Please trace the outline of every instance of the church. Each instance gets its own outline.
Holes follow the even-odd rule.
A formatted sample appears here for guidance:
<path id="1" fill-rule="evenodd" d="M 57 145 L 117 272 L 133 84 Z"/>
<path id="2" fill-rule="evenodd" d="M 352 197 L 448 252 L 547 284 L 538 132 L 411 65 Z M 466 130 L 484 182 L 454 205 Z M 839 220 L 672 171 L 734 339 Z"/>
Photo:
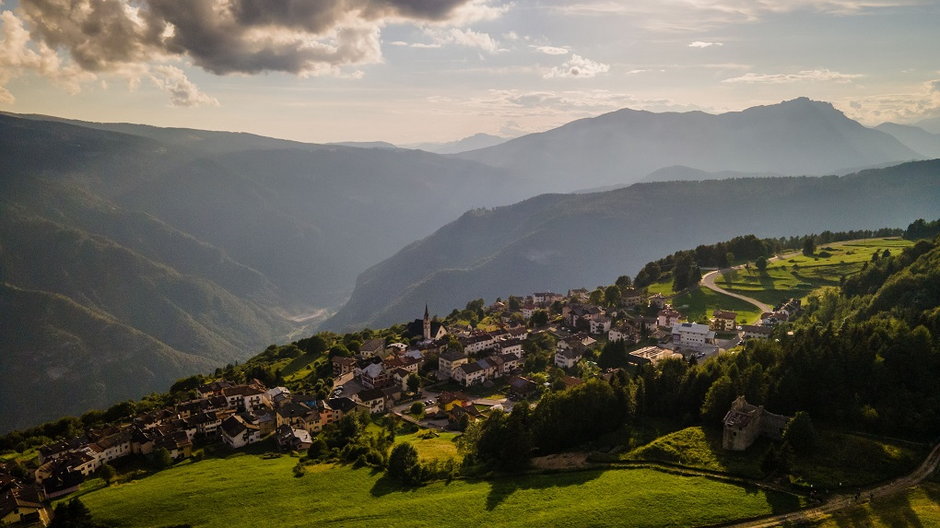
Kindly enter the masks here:
<path id="1" fill-rule="evenodd" d="M 406 329 L 406 334 L 410 337 L 421 336 L 424 341 L 435 341 L 444 337 L 447 335 L 447 331 L 443 324 L 436 320 L 432 320 L 429 314 L 428 306 L 426 305 L 423 319 L 416 319 L 412 322 L 407 324 Z"/>

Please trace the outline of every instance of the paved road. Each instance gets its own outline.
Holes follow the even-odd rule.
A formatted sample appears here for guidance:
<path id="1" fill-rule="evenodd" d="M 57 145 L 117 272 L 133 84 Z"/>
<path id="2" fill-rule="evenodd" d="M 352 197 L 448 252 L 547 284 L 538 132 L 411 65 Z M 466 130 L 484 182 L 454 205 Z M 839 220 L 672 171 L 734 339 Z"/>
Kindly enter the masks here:
<path id="1" fill-rule="evenodd" d="M 856 506 L 864 500 L 875 497 L 883 497 L 904 491 L 919 484 L 936 470 L 940 459 L 940 444 L 937 444 L 922 464 L 910 474 L 878 487 L 862 490 L 859 496 L 860 500 L 856 501 L 854 495 L 837 495 L 822 505 L 786 514 L 731 525 L 727 528 L 770 528 L 793 522 L 821 520 L 829 514 Z"/>
<path id="2" fill-rule="evenodd" d="M 736 267 L 712 271 L 704 275 L 702 278 L 701 284 L 707 288 L 719 293 L 745 301 L 757 307 L 762 312 L 766 312 L 773 311 L 773 307 L 767 304 L 763 303 L 756 299 L 732 292 L 720 288 L 715 283 L 718 274 L 733 269 L 738 270 L 743 269 L 743 266 L 734 266 Z"/>

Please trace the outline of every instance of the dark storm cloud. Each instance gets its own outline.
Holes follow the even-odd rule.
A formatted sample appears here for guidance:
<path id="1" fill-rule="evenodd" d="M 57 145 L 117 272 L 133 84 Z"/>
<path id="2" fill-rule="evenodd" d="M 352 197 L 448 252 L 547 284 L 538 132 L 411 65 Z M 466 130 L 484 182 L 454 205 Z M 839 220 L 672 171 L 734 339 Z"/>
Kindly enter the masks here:
<path id="1" fill-rule="evenodd" d="M 126 64 L 164 56 L 188 56 L 200 67 L 217 74 L 273 71 L 308 73 L 344 65 L 379 61 L 380 57 L 378 26 L 386 20 L 445 21 L 470 0 L 124 0 L 22 0 L 20 5 L 33 37 L 56 49 L 66 49 L 78 65 L 90 71 L 112 70 Z"/>

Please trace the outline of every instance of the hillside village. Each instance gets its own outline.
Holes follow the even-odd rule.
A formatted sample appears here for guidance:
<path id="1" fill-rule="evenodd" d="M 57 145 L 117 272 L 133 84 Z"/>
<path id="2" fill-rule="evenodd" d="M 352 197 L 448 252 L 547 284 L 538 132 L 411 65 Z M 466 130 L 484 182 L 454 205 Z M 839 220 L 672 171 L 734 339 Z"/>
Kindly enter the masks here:
<path id="1" fill-rule="evenodd" d="M 656 365 L 669 358 L 695 362 L 730 349 L 745 340 L 769 338 L 775 326 L 800 312 L 800 301 L 792 299 L 748 326 L 734 312 L 715 310 L 708 324 L 690 321 L 667 302 L 666 296 L 626 287 L 613 299 L 601 299 L 598 293 L 580 289 L 561 294 L 543 291 L 521 298 L 513 297 L 481 308 L 485 318 L 496 323 L 496 329 L 485 330 L 460 323 L 453 317 L 438 321 L 425 306 L 423 317 L 406 324 L 402 342 L 375 338 L 364 340 L 352 356 L 332 356 L 332 390 L 327 397 L 293 391 L 283 386 L 268 387 L 257 379 L 240 384 L 221 378 L 195 387 L 191 399 L 102 427 L 88 428 L 82 436 L 41 446 L 33 471 L 18 478 L 0 468 L 0 519 L 5 523 L 49 523 L 48 501 L 74 493 L 85 479 L 100 473 L 103 468 L 136 456 L 161 459 L 167 464 L 192 456 L 197 448 L 215 444 L 235 451 L 272 437 L 280 450 L 302 451 L 310 447 L 316 434 L 351 413 L 391 414 L 432 429 L 464 430 L 468 423 L 482 418 L 486 408 L 510 409 L 518 401 L 535 402 L 543 391 L 580 385 L 587 376 L 610 378 L 619 368 L 599 369 L 596 359 L 604 344 L 624 345 L 626 363 L 622 368 Z M 727 434 L 741 437 L 726 443 L 726 449 L 744 449 L 761 431 L 757 421 L 743 417 L 766 412 L 738 401 L 725 419 Z M 548 354 L 555 369 L 554 383 L 548 383 L 544 366 L 525 361 L 536 341 L 555 344 Z M 418 402 L 425 408 L 420 417 L 408 415 L 408 408 Z"/>

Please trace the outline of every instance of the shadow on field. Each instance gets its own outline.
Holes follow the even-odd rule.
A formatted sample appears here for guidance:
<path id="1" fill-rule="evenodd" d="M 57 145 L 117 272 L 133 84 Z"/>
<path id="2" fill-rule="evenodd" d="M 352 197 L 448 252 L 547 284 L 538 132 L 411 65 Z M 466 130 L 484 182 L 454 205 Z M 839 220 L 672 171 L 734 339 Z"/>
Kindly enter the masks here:
<path id="1" fill-rule="evenodd" d="M 766 491 L 766 497 L 767 501 L 771 508 L 772 514 L 780 514 L 792 512 L 798 509 L 802 506 L 799 496 L 786 493 L 771 491 Z M 759 491 L 755 487 L 754 492 Z M 751 493 L 750 488 L 747 493 Z"/>
<path id="2" fill-rule="evenodd" d="M 491 487 L 487 497 L 486 506 L 487 510 L 491 511 L 501 504 L 514 493 L 519 490 L 542 489 L 557 487 L 577 486 L 598 478 L 604 472 L 601 470 L 588 470 L 584 471 L 570 471 L 554 473 L 522 475 L 496 478 L 488 481 Z"/>
<path id="3" fill-rule="evenodd" d="M 874 519 L 877 518 L 877 525 L 893 528 L 925 528 L 916 512 L 912 508 L 908 496 L 904 494 L 889 498 L 877 500 L 867 507 L 862 506 L 837 514 L 833 519 L 839 528 L 868 528 L 876 524 Z"/>

